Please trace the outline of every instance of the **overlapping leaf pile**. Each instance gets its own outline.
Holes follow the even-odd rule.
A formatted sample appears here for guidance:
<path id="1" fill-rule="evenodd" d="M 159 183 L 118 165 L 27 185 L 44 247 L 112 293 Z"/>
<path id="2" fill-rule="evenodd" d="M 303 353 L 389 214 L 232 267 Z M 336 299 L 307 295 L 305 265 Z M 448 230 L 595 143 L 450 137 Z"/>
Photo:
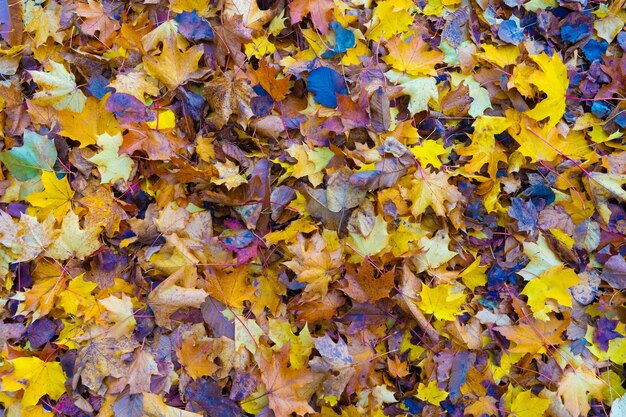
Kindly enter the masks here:
<path id="1" fill-rule="evenodd" d="M 0 302 L 0 400 L 6 416 L 137 417 L 274 415 L 353 416 L 625 416 L 624 364 L 626 360 L 626 244 L 626 150 L 622 132 L 626 125 L 626 42 L 624 1 L 550 0 L 461 1 L 457 0 L 276 0 L 170 1 L 22 0 L 0 9 L 4 38 L 0 52 L 0 129 L 4 145 L 0 154 Z"/>

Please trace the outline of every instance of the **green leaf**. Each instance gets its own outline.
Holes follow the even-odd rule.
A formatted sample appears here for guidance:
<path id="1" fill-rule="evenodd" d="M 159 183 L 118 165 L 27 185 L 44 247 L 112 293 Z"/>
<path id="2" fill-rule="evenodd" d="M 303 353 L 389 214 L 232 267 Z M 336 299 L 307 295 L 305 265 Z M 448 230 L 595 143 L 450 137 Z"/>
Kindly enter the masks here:
<path id="1" fill-rule="evenodd" d="M 40 176 L 42 171 L 53 171 L 53 167 L 57 158 L 57 152 L 53 142 L 46 137 L 48 136 L 42 136 L 32 131 L 24 130 L 23 145 L 19 147 L 15 147 L 8 151 L 0 152 L 0 159 L 6 166 L 11 174 L 19 181 L 25 181 Z"/>

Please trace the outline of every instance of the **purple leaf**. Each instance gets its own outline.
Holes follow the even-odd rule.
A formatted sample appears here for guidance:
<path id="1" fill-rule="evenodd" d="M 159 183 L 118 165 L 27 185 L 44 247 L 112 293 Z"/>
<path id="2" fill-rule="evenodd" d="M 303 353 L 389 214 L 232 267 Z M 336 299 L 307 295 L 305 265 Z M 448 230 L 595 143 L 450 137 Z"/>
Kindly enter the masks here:
<path id="1" fill-rule="evenodd" d="M 602 273 L 602 279 L 608 283 L 614 288 L 619 290 L 626 289 L 626 262 L 623 256 L 615 255 L 608 259 L 604 266 Z"/>
<path id="2" fill-rule="evenodd" d="M 47 344 L 55 335 L 56 331 L 56 327 L 55 323 L 51 320 L 45 317 L 33 321 L 27 329 L 27 337 L 32 347 L 37 349 Z"/>
<path id="3" fill-rule="evenodd" d="M 211 379 L 197 379 L 187 386 L 186 391 L 186 395 L 193 411 L 205 411 L 212 415 L 223 417 L 237 417 L 242 415 L 242 411 L 238 405 L 227 397 L 223 395 L 221 386 Z"/>
<path id="4" fill-rule="evenodd" d="M 144 415 L 143 406 L 143 395 L 141 394 L 125 395 L 113 404 L 113 408 L 115 417 L 141 417 Z"/>
<path id="5" fill-rule="evenodd" d="M 140 100 L 129 94 L 116 92 L 109 97 L 106 103 L 106 110 L 113 112 L 116 117 L 121 123 L 140 122 L 146 120 L 147 114 L 147 108 Z"/>
<path id="6" fill-rule="evenodd" d="M 597 327 L 596 331 L 594 335 L 594 341 L 603 351 L 607 351 L 609 345 L 609 341 L 613 339 L 623 337 L 621 334 L 614 331 L 619 321 L 607 319 L 606 317 L 602 317 L 597 323 Z"/>

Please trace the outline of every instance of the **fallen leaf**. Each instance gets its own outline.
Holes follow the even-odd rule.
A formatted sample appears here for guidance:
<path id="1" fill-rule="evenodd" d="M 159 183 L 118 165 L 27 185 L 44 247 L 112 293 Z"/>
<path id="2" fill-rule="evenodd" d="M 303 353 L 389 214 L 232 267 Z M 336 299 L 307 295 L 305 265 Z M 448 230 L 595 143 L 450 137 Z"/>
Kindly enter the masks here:
<path id="1" fill-rule="evenodd" d="M 414 34 L 407 43 L 399 37 L 393 38 L 387 42 L 386 46 L 389 51 L 389 55 L 383 58 L 386 62 L 399 72 L 408 74 L 414 76 L 427 75 L 436 76 L 436 71 L 434 67 L 438 64 L 442 63 L 443 55 L 441 52 L 430 49 L 419 34 Z"/>
<path id="2" fill-rule="evenodd" d="M 45 395 L 49 396 L 53 400 L 57 400 L 65 391 L 64 385 L 66 378 L 60 362 L 46 362 L 36 357 L 21 357 L 9 361 L 13 366 L 13 371 L 7 375 L 2 376 L 3 390 L 11 392 L 23 390 L 22 407 L 29 407 L 37 404 L 41 397 Z"/>
<path id="3" fill-rule="evenodd" d="M 75 77 L 72 73 L 68 72 L 64 65 L 53 61 L 48 62 L 49 71 L 30 71 L 30 74 L 41 90 L 33 95 L 34 102 L 43 105 L 50 105 L 57 110 L 67 110 L 75 112 L 82 112 L 86 102 L 86 98 L 82 91 L 77 88 L 75 81 Z"/>
<path id="4" fill-rule="evenodd" d="M 29 130 L 25 130 L 23 137 L 23 145 L 18 147 L 14 147 L 7 151 L 0 152 L 0 159 L 15 178 L 21 181 L 25 181 L 34 178 L 39 177 L 43 171 L 52 171 L 57 158 L 57 151 L 54 145 L 53 141 L 49 140 L 47 136 L 43 136 Z"/>
<path id="5" fill-rule="evenodd" d="M 426 314 L 433 314 L 437 319 L 444 320 L 455 320 L 455 316 L 463 314 L 461 307 L 466 302 L 466 296 L 463 292 L 458 293 L 452 292 L 453 288 L 449 285 L 438 285 L 434 289 L 422 284 L 422 289 L 420 295 L 420 301 L 417 302 L 418 307 Z"/>
<path id="6" fill-rule="evenodd" d="M 58 110 L 56 113 L 61 130 L 59 134 L 80 142 L 80 147 L 83 147 L 96 144 L 99 136 L 106 133 L 112 135 L 119 133 L 119 125 L 113 114 L 106 110 L 106 98 L 99 100 L 94 97 L 88 97 L 82 112 L 76 112 L 69 110 Z"/>
<path id="7" fill-rule="evenodd" d="M 440 403 L 448 397 L 448 393 L 444 391 L 439 389 L 436 381 L 430 381 L 427 385 L 420 383 L 418 387 L 417 397 L 422 400 L 434 405 L 440 405 Z"/>
<path id="8" fill-rule="evenodd" d="M 300 414 L 311 413 L 315 412 L 309 404 L 303 391 L 307 389 L 315 380 L 314 374 L 310 370 L 304 369 L 298 370 L 288 367 L 289 355 L 288 346 L 286 346 L 271 355 L 271 361 L 262 356 L 260 362 L 264 370 L 261 374 L 261 378 L 266 387 L 269 401 L 269 406 L 276 415 L 287 416 L 294 412 Z"/>
<path id="9" fill-rule="evenodd" d="M 177 285 L 180 280 L 184 280 L 188 282 L 193 281 L 197 278 L 197 274 L 192 267 L 185 267 L 172 274 L 153 291 L 148 295 L 148 302 L 154 313 L 156 323 L 160 326 L 165 326 L 169 324 L 169 316 L 178 309 L 186 307 L 192 307 L 199 308 L 209 294 L 204 289 L 193 288 Z"/>
<path id="10" fill-rule="evenodd" d="M 589 402 L 589 397 L 595 397 L 600 396 L 604 385 L 604 382 L 597 378 L 594 372 L 586 367 L 582 367 L 578 369 L 571 369 L 563 375 L 558 388 L 558 393 L 564 401 L 565 409 L 573 416 L 583 416 L 587 414 L 591 408 Z"/>
<path id="11" fill-rule="evenodd" d="M 112 183 L 118 180 L 128 180 L 134 165 L 133 161 L 127 154 L 119 155 L 119 149 L 122 144 L 122 135 L 118 133 L 112 136 L 107 133 L 98 136 L 97 142 L 98 146 L 102 148 L 100 152 L 88 160 L 99 166 L 97 167 L 101 177 L 101 183 Z"/>
<path id="12" fill-rule="evenodd" d="M 178 45 L 171 39 L 167 39 L 163 44 L 161 54 L 157 56 L 144 56 L 143 61 L 147 72 L 158 80 L 162 82 L 172 91 L 179 86 L 184 84 L 190 79 L 194 77 L 194 74 L 199 68 L 198 62 L 204 53 L 203 48 L 199 45 L 194 46 L 184 51 L 179 50 Z"/>
<path id="13" fill-rule="evenodd" d="M 101 227 L 89 227 L 82 229 L 79 224 L 79 218 L 74 211 L 69 211 L 63 220 L 60 231 L 54 242 L 48 247 L 47 254 L 51 257 L 62 260 L 66 260 L 75 257 L 82 260 L 101 247 L 100 235 Z"/>
<path id="14" fill-rule="evenodd" d="M 48 217 L 48 215 L 53 214 L 55 218 L 60 219 L 71 209 L 72 201 L 75 192 L 71 188 L 68 179 L 65 175 L 62 179 L 58 179 L 57 174 L 54 172 L 43 171 L 41 180 L 44 187 L 44 191 L 30 194 L 26 199 L 31 205 L 39 209 L 36 216 L 41 219 Z"/>

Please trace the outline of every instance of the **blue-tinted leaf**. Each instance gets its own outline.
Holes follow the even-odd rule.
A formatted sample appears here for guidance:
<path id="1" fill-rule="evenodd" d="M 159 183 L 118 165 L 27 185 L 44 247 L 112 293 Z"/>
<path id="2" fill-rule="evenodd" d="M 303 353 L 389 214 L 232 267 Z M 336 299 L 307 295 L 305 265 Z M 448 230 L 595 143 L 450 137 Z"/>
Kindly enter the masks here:
<path id="1" fill-rule="evenodd" d="M 92 76 L 89 83 L 87 89 L 91 95 L 101 100 L 107 93 L 114 91 L 113 87 L 108 87 L 110 80 L 103 76 L 98 74 Z"/>
<path id="2" fill-rule="evenodd" d="M 533 203 L 529 201 L 525 202 L 522 198 L 511 198 L 512 206 L 508 209 L 509 216 L 518 220 L 518 227 L 520 231 L 525 231 L 532 234 L 536 229 L 537 225 L 537 218 L 538 214 L 536 208 Z"/>
<path id="3" fill-rule="evenodd" d="M 310 72 L 307 82 L 307 86 L 310 92 L 314 93 L 314 99 L 316 102 L 325 106 L 334 108 L 337 107 L 337 94 L 346 94 L 347 92 L 344 79 L 338 72 L 326 67 L 320 67 Z"/>
<path id="4" fill-rule="evenodd" d="M 214 34 L 208 22 L 198 15 L 195 10 L 191 12 L 184 12 L 176 16 L 175 20 L 178 24 L 178 30 L 181 35 L 188 39 L 197 41 L 202 40 L 213 39 Z"/>
<path id="5" fill-rule="evenodd" d="M 524 35 L 519 25 L 518 21 L 511 19 L 502 22 L 499 27 L 498 32 L 498 37 L 505 42 L 512 44 L 517 45 L 524 40 Z"/>
<path id="6" fill-rule="evenodd" d="M 336 22 L 331 22 L 330 25 L 331 29 L 335 32 L 335 36 L 336 46 L 334 49 L 338 52 L 346 52 L 348 48 L 352 48 L 356 45 L 356 40 L 353 32 L 349 30 L 342 27 L 340 23 Z"/>
<path id="7" fill-rule="evenodd" d="M 611 111 L 611 108 L 606 101 L 594 101 L 592 104 L 591 109 L 592 113 L 596 116 L 600 118 L 603 118 L 609 115 Z"/>
<path id="8" fill-rule="evenodd" d="M 604 40 L 598 41 L 594 39 L 590 39 L 582 48 L 582 50 L 587 60 L 591 62 L 596 60 L 600 60 L 602 55 L 605 54 L 608 47 L 608 43 Z"/>

